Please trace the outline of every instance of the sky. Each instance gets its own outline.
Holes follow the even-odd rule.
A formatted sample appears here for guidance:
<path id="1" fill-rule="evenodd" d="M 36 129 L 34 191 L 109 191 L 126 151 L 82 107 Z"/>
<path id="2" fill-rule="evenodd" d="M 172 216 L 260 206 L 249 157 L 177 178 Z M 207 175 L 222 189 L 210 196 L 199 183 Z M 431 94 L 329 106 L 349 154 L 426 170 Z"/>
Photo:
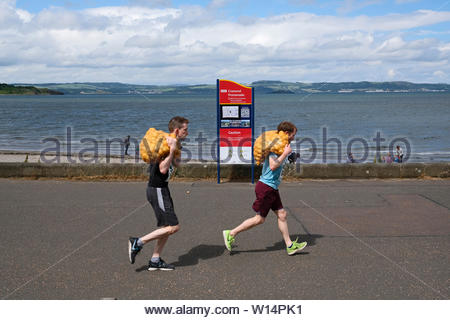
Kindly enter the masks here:
<path id="1" fill-rule="evenodd" d="M 182 84 L 214 84 L 216 79 L 229 79 L 247 84 L 259 80 L 277 80 L 293 82 L 394 81 L 407 81 L 419 83 L 450 83 L 450 1 L 394 0 L 334 0 L 330 1 L 314 0 L 98 0 L 0 0 L 0 83 L 116 82 L 153 85 Z"/>

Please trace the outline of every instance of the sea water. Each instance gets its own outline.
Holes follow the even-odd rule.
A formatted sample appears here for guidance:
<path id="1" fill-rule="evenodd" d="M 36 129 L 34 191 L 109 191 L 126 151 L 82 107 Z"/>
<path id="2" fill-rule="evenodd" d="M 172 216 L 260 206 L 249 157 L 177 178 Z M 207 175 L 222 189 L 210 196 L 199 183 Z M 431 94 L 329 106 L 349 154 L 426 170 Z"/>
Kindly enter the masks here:
<path id="1" fill-rule="evenodd" d="M 348 152 L 352 152 L 355 158 L 362 162 L 373 162 L 378 148 L 382 158 L 397 145 L 401 146 L 409 162 L 437 162 L 450 160 L 450 93 L 356 93 L 299 95 L 295 94 L 255 94 L 255 139 L 263 130 L 274 130 L 280 121 L 287 120 L 293 122 L 299 130 L 292 145 L 293 151 L 300 152 L 302 163 L 345 162 Z M 37 151 L 53 150 L 57 144 L 61 152 L 97 151 L 98 154 L 122 154 L 123 148 L 119 141 L 130 135 L 132 140 L 129 153 L 133 154 L 138 143 L 150 126 L 167 131 L 167 124 L 171 117 L 179 115 L 189 119 L 189 137 L 183 144 L 183 159 L 214 160 L 216 156 L 217 128 L 217 103 L 215 94 L 207 95 L 75 95 L 53 96 L 0 96 L 0 150 Z"/>

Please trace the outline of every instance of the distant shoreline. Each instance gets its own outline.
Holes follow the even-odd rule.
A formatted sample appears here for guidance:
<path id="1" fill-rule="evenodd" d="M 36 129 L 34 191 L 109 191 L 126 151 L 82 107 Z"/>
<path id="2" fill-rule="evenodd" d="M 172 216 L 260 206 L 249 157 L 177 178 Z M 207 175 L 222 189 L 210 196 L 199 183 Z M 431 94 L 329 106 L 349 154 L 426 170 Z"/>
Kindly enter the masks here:
<path id="1" fill-rule="evenodd" d="M 319 82 L 315 83 L 293 82 L 259 80 L 246 85 L 252 86 L 257 94 L 304 94 L 327 93 L 340 93 L 344 94 L 359 93 L 423 93 L 427 92 L 434 93 L 450 93 L 450 84 L 442 83 L 414 83 L 403 81 L 379 82 L 362 81 L 356 82 Z M 47 88 L 56 92 L 60 92 L 64 94 L 74 94 L 78 95 L 95 94 L 105 95 L 110 94 L 130 94 L 153 95 L 182 94 L 214 94 L 216 90 L 216 84 L 176 85 L 141 85 L 111 82 L 77 82 L 73 83 L 49 83 L 31 84 L 17 83 L 13 85 L 20 87 L 27 86 L 34 86 Z"/>

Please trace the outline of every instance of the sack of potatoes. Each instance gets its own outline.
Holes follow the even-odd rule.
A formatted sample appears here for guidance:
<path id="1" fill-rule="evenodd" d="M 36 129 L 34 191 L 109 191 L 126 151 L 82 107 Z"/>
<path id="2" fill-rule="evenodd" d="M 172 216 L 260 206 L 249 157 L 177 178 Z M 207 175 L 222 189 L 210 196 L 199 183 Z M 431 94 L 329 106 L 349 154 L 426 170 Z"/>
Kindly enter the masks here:
<path id="1" fill-rule="evenodd" d="M 175 134 L 170 134 L 160 130 L 154 128 L 150 128 L 146 133 L 140 143 L 139 148 L 140 154 L 143 161 L 149 163 L 164 159 L 169 153 L 170 149 L 167 142 L 166 137 L 171 136 L 169 137 L 176 138 Z M 177 141 L 177 148 L 175 152 L 174 157 L 180 157 L 181 153 L 181 145 Z"/>
<path id="2" fill-rule="evenodd" d="M 280 156 L 284 151 L 285 146 L 289 143 L 289 137 L 286 132 L 282 131 L 270 130 L 272 131 L 267 131 L 263 133 L 255 140 L 254 149 L 254 158 L 257 165 L 261 164 L 267 156 L 268 154 L 272 152 Z"/>

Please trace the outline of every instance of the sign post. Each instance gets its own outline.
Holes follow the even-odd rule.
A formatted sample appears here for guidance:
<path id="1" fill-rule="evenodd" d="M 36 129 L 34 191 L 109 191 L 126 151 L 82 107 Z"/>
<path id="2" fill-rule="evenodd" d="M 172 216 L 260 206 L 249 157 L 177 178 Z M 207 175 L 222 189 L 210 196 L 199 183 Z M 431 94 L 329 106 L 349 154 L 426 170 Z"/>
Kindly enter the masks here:
<path id="1" fill-rule="evenodd" d="M 220 183 L 220 163 L 233 164 L 247 164 L 251 163 L 251 180 L 254 184 L 254 161 L 253 152 L 254 130 L 254 89 L 229 80 L 221 80 L 217 79 L 217 138 L 218 142 L 217 147 L 217 182 Z"/>

